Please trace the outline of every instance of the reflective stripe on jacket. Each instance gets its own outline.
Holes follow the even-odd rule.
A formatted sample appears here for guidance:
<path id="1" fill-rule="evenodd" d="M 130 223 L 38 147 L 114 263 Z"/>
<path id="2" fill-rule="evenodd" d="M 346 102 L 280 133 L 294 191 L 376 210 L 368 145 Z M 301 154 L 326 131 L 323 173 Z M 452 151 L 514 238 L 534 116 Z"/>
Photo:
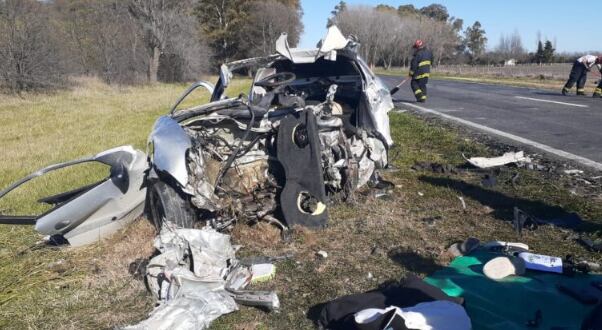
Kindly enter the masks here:
<path id="1" fill-rule="evenodd" d="M 410 75 L 414 79 L 418 79 L 427 78 L 430 76 L 431 66 L 433 60 L 433 56 L 431 51 L 426 48 L 416 50 L 411 61 L 410 68 Z"/>

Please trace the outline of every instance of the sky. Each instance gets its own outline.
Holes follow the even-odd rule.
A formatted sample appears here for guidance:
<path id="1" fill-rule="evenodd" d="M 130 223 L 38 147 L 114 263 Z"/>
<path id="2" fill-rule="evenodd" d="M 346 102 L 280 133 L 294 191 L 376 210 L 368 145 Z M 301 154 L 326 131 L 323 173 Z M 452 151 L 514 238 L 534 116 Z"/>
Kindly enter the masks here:
<path id="1" fill-rule="evenodd" d="M 481 22 L 488 39 L 488 49 L 494 48 L 502 35 L 510 35 L 516 30 L 521 35 L 523 46 L 530 51 L 535 51 L 537 44 L 537 32 L 540 31 L 543 39 L 547 38 L 556 44 L 557 52 L 584 52 L 590 50 L 602 50 L 602 39 L 596 34 L 599 30 L 600 18 L 598 8 L 590 2 L 579 10 L 577 4 L 561 0 L 478 0 L 402 1 L 376 0 L 346 0 L 347 5 L 366 5 L 375 6 L 382 3 L 387 4 L 396 8 L 402 4 L 412 4 L 419 9 L 432 3 L 438 3 L 446 6 L 450 15 L 464 19 L 464 27 L 471 25 L 477 20 Z M 304 27 L 304 33 L 301 38 L 300 47 L 305 48 L 313 48 L 325 33 L 327 18 L 339 0 L 301 0 L 304 13 L 303 19 Z"/>

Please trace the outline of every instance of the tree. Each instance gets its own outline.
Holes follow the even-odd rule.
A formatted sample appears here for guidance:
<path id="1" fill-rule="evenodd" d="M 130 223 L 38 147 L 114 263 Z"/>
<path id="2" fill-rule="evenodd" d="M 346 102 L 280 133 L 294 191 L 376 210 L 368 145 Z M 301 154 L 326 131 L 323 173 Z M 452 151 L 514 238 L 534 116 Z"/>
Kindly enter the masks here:
<path id="1" fill-rule="evenodd" d="M 375 7 L 375 8 L 377 11 L 381 11 L 386 12 L 395 13 L 396 11 L 395 7 L 389 5 L 381 4 L 380 4 Z"/>
<path id="2" fill-rule="evenodd" d="M 54 22 L 49 17 L 48 5 L 34 0 L 5 0 L 0 2 L 0 85 L 5 87 L 14 92 L 61 87 L 64 82 L 63 65 L 59 42 L 56 38 Z"/>
<path id="3" fill-rule="evenodd" d="M 538 44 L 536 53 L 534 55 L 534 62 L 541 64 L 544 62 L 544 49 L 543 44 L 540 39 L 540 41 L 538 41 Z"/>
<path id="4" fill-rule="evenodd" d="M 472 63 L 475 63 L 480 57 L 484 53 L 487 41 L 486 34 L 478 20 L 472 26 L 467 28 L 465 32 L 465 38 L 466 46 L 470 53 Z"/>
<path id="5" fill-rule="evenodd" d="M 414 6 L 410 4 L 408 5 L 400 5 L 397 10 L 399 16 L 401 17 L 416 16 L 420 15 L 420 14 L 419 10 L 414 7 Z"/>
<path id="6" fill-rule="evenodd" d="M 431 5 L 424 7 L 419 10 L 419 13 L 425 16 L 433 19 L 439 21 L 446 22 L 450 16 L 446 7 L 440 4 L 431 4 Z"/>
<path id="7" fill-rule="evenodd" d="M 288 41 L 291 47 L 295 47 L 299 40 L 304 27 L 301 22 L 301 11 L 293 6 L 288 6 L 275 0 L 268 0 L 266 1 L 258 1 L 251 3 L 248 7 L 249 18 L 246 23 L 245 30 L 248 37 L 244 41 L 250 56 L 265 56 L 273 53 L 275 49 L 275 42 L 282 32 L 287 33 L 288 37 Z"/>
<path id="8" fill-rule="evenodd" d="M 517 30 L 511 36 L 507 37 L 503 35 L 500 37 L 500 41 L 495 50 L 496 53 L 502 57 L 501 60 L 514 59 L 519 59 L 523 57 L 525 53 L 525 50 L 522 44 L 522 40 Z"/>
<path id="9" fill-rule="evenodd" d="M 147 75 L 149 82 L 157 82 L 161 55 L 169 48 L 171 39 L 180 33 L 185 33 L 190 24 L 195 24 L 189 17 L 188 12 L 192 4 L 191 0 L 129 0 L 128 5 L 129 10 L 132 16 L 140 25 L 143 30 L 145 43 L 149 58 Z"/>
<path id="10" fill-rule="evenodd" d="M 454 29 L 451 20 L 445 21 L 434 20 L 419 14 L 403 16 L 385 6 L 370 7 L 362 6 L 353 6 L 336 15 L 336 20 L 343 33 L 347 35 L 351 34 L 357 36 L 361 45 L 360 53 L 369 65 L 381 65 L 389 67 L 396 63 L 406 65 L 411 57 L 413 52 L 411 46 L 417 38 L 423 39 L 434 54 L 437 63 L 455 57 L 457 47 L 460 42 L 458 34 Z M 414 8 L 405 5 L 404 10 Z"/>
<path id="11" fill-rule="evenodd" d="M 545 63 L 551 63 L 553 62 L 555 49 L 553 46 L 552 42 L 550 40 L 546 40 L 543 50 L 542 55 L 544 64 Z"/>
<path id="12" fill-rule="evenodd" d="M 463 29 L 463 25 L 464 23 L 463 19 L 452 17 L 454 18 L 450 19 L 453 31 L 456 33 L 458 33 Z"/>
<path id="13" fill-rule="evenodd" d="M 327 23 L 327 27 L 337 24 L 336 17 L 347 9 L 347 5 L 345 1 L 340 1 L 334 8 L 331 12 L 331 17 L 329 17 Z"/>
<path id="14" fill-rule="evenodd" d="M 201 26 L 201 31 L 207 40 L 214 53 L 215 60 L 218 64 L 229 61 L 233 58 L 241 58 L 244 51 L 240 45 L 242 27 L 245 21 L 246 14 L 243 9 L 250 1 L 240 0 L 199 0 L 194 12 Z"/>

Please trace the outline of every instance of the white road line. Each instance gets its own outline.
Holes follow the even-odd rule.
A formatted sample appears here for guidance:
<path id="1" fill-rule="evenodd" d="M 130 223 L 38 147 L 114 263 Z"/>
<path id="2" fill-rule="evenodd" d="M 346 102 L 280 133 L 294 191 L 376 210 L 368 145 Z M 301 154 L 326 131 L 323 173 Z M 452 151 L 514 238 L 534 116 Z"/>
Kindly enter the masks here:
<path id="1" fill-rule="evenodd" d="M 561 150 L 524 138 L 489 127 L 476 123 L 442 113 L 438 111 L 426 108 L 413 104 L 405 102 L 402 102 L 403 104 L 421 111 L 439 116 L 443 118 L 457 122 L 462 124 L 468 126 L 490 133 L 536 148 L 551 154 L 571 160 L 591 168 L 602 171 L 602 164 L 587 158 L 580 156 Z"/>
<path id="2" fill-rule="evenodd" d="M 572 106 L 576 107 L 589 108 L 589 106 L 580 104 L 569 103 L 556 101 L 541 99 L 527 97 L 519 96 L 515 96 L 515 98 L 529 100 L 542 102 L 559 104 L 562 105 Z"/>

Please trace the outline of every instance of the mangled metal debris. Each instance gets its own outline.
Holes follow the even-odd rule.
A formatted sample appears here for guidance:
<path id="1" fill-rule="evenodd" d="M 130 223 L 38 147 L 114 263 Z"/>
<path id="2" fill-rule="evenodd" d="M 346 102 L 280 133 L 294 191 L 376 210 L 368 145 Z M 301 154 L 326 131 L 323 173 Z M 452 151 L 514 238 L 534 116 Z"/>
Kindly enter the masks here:
<path id="1" fill-rule="evenodd" d="M 315 50 L 289 48 L 285 35 L 278 39 L 274 55 L 237 61 L 221 65 L 219 82 L 214 86 L 205 82 L 196 83 L 177 101 L 169 115 L 158 119 L 149 138 L 150 171 L 148 176 L 150 213 L 158 229 L 164 221 L 190 228 L 196 219 L 202 219 L 217 229 L 224 229 L 236 222 L 253 223 L 267 221 L 285 229 L 297 224 L 318 229 L 327 224 L 329 200 L 345 200 L 356 189 L 372 181 L 379 181 L 378 170 L 388 166 L 388 149 L 392 144 L 387 113 L 394 107 L 387 89 L 358 56 L 356 42 L 346 38 L 333 25 Z M 235 70 L 256 71 L 249 94 L 230 98 L 225 93 Z M 178 109 L 178 105 L 197 87 L 203 87 L 212 93 L 210 103 L 186 109 Z"/>
<path id="2" fill-rule="evenodd" d="M 170 329 L 187 330 L 205 329 L 219 316 L 238 310 L 238 304 L 260 307 L 271 311 L 279 309 L 278 295 L 272 291 L 250 291 L 244 289 L 253 281 L 269 280 L 275 271 L 274 265 L 245 266 L 235 258 L 235 250 L 231 244 L 229 236 L 218 232 L 213 229 L 176 229 L 170 223 L 165 223 L 160 233 L 155 239 L 154 246 L 160 253 L 149 261 L 146 267 L 146 281 L 150 290 L 158 302 L 158 306 L 151 312 L 149 318 L 135 325 L 124 328 L 130 330 Z"/>
<path id="3" fill-rule="evenodd" d="M 466 156 L 462 155 L 466 161 L 467 161 L 472 165 L 478 168 L 488 168 L 501 166 L 513 163 L 531 163 L 532 159 L 527 156 L 525 156 L 523 150 L 518 152 L 512 152 L 504 153 L 502 156 L 490 158 L 482 157 L 477 157 L 467 158 Z"/>
<path id="4" fill-rule="evenodd" d="M 108 177 L 96 183 L 41 199 L 37 202 L 52 205 L 51 209 L 38 216 L 20 216 L 0 215 L 0 223 L 9 224 L 35 224 L 35 230 L 44 235 L 64 237 L 72 246 L 80 246 L 94 242 L 115 232 L 143 213 L 146 190 L 143 186 L 144 173 L 147 168 L 146 155 L 142 152 L 134 149 L 130 146 L 122 146 L 99 153 L 93 156 L 62 163 L 51 165 L 39 170 L 12 184 L 0 193 L 0 198 L 33 179 L 54 171 L 84 163 L 96 162 L 110 166 Z"/>
<path id="5" fill-rule="evenodd" d="M 541 225 L 552 225 L 563 228 L 574 229 L 580 226 L 583 221 L 579 215 L 575 213 L 567 213 L 560 216 L 544 219 L 538 218 L 514 206 L 513 213 L 513 227 L 517 234 L 521 235 L 523 229 L 533 230 L 537 229 Z"/>
<path id="6" fill-rule="evenodd" d="M 104 181 L 40 200 L 55 206 L 52 210 L 37 217 L 0 216 L 0 221 L 6 223 L 35 223 L 37 230 L 43 234 L 63 236 L 74 246 L 87 244 L 114 231 L 130 220 L 141 214 L 146 195 L 149 214 L 158 230 L 167 222 L 185 228 L 191 228 L 199 218 L 220 231 L 237 222 L 255 223 L 264 220 L 285 229 L 298 225 L 314 228 L 325 227 L 328 217 L 328 203 L 332 200 L 345 200 L 358 188 L 370 182 L 378 187 L 381 181 L 378 170 L 388 166 L 388 150 L 392 145 L 387 112 L 394 108 L 388 89 L 357 54 L 358 44 L 353 40 L 345 38 L 334 25 L 316 49 L 303 50 L 289 47 L 284 34 L 278 41 L 277 54 L 228 63 L 221 66 L 217 85 L 202 81 L 193 84 L 175 103 L 169 114 L 157 120 L 148 139 L 148 156 L 130 147 L 115 148 L 90 157 L 47 167 L 19 181 L 0 193 L 1 197 L 31 179 L 53 170 L 85 162 L 99 162 L 110 166 L 110 176 Z M 233 76 L 234 69 L 256 73 L 248 96 L 228 97 L 225 92 Z M 197 88 L 204 88 L 211 93 L 211 103 L 179 110 L 180 103 Z"/>

